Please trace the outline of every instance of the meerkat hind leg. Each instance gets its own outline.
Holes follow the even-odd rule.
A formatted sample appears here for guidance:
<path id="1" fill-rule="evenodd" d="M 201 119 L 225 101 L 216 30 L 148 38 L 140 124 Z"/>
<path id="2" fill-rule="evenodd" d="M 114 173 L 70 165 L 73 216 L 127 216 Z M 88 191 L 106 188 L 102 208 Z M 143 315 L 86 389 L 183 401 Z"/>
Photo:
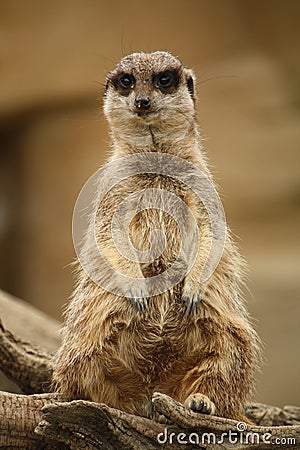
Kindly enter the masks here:
<path id="1" fill-rule="evenodd" d="M 186 400 L 184 402 L 184 406 L 185 406 L 196 412 L 206 414 L 215 415 L 216 409 L 215 405 L 208 397 L 203 394 L 199 393 L 195 393 L 188 396 Z"/>

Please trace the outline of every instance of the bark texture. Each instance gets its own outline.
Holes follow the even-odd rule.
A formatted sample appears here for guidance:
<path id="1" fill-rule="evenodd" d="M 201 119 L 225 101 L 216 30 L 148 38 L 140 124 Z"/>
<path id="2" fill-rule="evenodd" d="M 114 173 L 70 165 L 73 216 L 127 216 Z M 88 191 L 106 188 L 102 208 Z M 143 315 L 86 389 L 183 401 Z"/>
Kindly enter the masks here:
<path id="1" fill-rule="evenodd" d="M 0 369 L 7 377 L 15 382 L 21 389 L 26 394 L 49 392 L 50 381 L 52 372 L 51 355 L 35 346 L 21 340 L 16 337 L 10 332 L 4 328 L 0 321 Z"/>

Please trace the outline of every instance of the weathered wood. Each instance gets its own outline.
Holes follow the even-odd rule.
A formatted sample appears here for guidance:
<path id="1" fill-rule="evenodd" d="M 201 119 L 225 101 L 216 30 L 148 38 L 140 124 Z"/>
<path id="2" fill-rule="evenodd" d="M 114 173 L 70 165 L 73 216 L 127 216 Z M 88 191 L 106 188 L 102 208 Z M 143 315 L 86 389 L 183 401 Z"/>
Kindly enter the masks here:
<path id="1" fill-rule="evenodd" d="M 247 406 L 246 413 L 247 417 L 258 425 L 265 426 L 279 426 L 300 425 L 300 407 L 292 406 L 286 406 L 282 409 L 278 407 L 258 403 L 254 403 Z"/>
<path id="2" fill-rule="evenodd" d="M 0 321 L 0 369 L 8 378 L 12 380 L 20 387 L 23 392 L 27 394 L 49 392 L 50 383 L 52 371 L 51 355 L 35 346 L 16 338 L 13 334 L 4 328 Z"/>
<path id="3" fill-rule="evenodd" d="M 37 435 L 34 431 L 35 428 L 42 419 L 42 414 L 41 410 L 44 405 L 59 400 L 63 400 L 60 395 L 54 394 L 30 395 L 21 395 L 2 392 L 0 394 L 0 448 L 14 449 L 15 448 L 38 449 L 57 449 L 57 440 L 54 441 L 48 438 Z M 69 447 L 62 446 L 61 449 Z"/>
<path id="4" fill-rule="evenodd" d="M 10 294 L 7 293 L 0 289 L 0 316 L 6 328 L 21 339 L 34 345 L 37 345 L 51 353 L 55 352 L 60 345 L 61 340 L 60 337 L 59 332 L 61 325 L 58 321 L 50 317 L 46 314 L 27 302 Z"/>
<path id="5" fill-rule="evenodd" d="M 300 426 L 287 427 L 283 426 L 277 427 L 248 426 L 241 434 L 237 427 L 242 425 L 236 421 L 215 417 L 207 416 L 193 412 L 165 395 L 156 393 L 154 397 L 154 405 L 160 413 L 165 413 L 174 423 L 170 425 L 164 425 L 141 417 L 133 416 L 106 406 L 84 401 L 76 401 L 69 403 L 57 403 L 44 407 L 45 421 L 37 427 L 37 432 L 51 437 L 59 436 L 60 440 L 68 444 L 72 448 L 85 448 L 86 442 L 90 443 L 88 448 L 98 449 L 103 448 L 112 449 L 154 449 L 158 447 L 180 449 L 184 443 L 177 440 L 185 441 L 185 448 L 190 449 L 196 448 L 234 450 L 251 449 L 269 449 L 271 441 L 275 443 L 274 439 L 285 439 L 285 448 L 297 448 L 300 437 Z M 295 439 L 289 443 L 288 439 Z M 238 438 L 238 442 L 233 441 Z M 267 442 L 262 441 L 267 438 Z"/>
<path id="6" fill-rule="evenodd" d="M 50 317 L 27 302 L 5 292 L 0 289 L 0 315 L 6 328 L 10 330 L 13 334 L 23 341 L 46 349 L 46 351 L 52 353 L 56 351 L 60 344 L 60 339 L 59 332 L 61 325 L 58 321 Z M 0 390 L 17 393 L 22 393 L 21 389 L 0 371 Z"/>
<path id="7" fill-rule="evenodd" d="M 300 448 L 300 421 L 296 421 L 300 414 L 300 408 L 291 407 L 291 419 L 299 425 L 289 426 L 267 426 L 247 425 L 242 434 L 237 433 L 242 430 L 236 421 L 222 418 L 203 415 L 193 412 L 164 394 L 156 393 L 153 398 L 153 402 L 155 410 L 169 419 L 174 423 L 166 425 L 144 418 L 128 414 L 101 404 L 81 400 L 66 402 L 59 394 L 21 395 L 0 393 L 0 448 L 22 448 L 34 449 L 38 448 L 105 449 L 109 450 L 128 449 L 138 450 L 142 449 L 169 448 L 179 449 L 184 445 L 177 440 L 186 440 L 185 448 L 189 449 L 196 448 L 229 450 L 258 449 L 268 449 L 275 439 L 285 439 L 284 448 L 293 449 Z M 255 409 L 251 405 L 253 418 L 259 421 L 267 406 L 256 404 Z M 283 414 L 281 424 L 286 422 L 289 415 L 288 410 L 280 410 Z M 232 439 L 238 439 L 238 443 L 232 442 Z M 271 448 L 280 448 L 274 444 Z M 268 437 L 268 442 L 262 441 Z"/>

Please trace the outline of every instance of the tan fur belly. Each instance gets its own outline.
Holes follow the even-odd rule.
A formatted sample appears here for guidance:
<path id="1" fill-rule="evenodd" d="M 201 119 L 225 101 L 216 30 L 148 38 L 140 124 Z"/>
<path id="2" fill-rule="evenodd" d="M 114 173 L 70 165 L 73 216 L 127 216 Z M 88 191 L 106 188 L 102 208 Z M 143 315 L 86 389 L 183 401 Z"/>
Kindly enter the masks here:
<path id="1" fill-rule="evenodd" d="M 185 314 L 185 306 L 172 297 L 170 292 L 150 299 L 146 315 L 137 313 L 132 318 L 128 326 L 124 327 L 116 334 L 106 340 L 103 350 L 106 356 L 105 360 L 109 361 L 109 365 L 106 369 L 110 379 L 118 383 L 119 379 L 118 374 L 124 370 L 128 373 L 132 372 L 145 382 L 154 386 L 171 378 L 174 369 L 182 367 L 183 371 L 188 369 L 187 365 L 192 365 L 195 343 L 200 340 L 200 330 Z M 197 340 L 195 333 L 199 335 Z"/>

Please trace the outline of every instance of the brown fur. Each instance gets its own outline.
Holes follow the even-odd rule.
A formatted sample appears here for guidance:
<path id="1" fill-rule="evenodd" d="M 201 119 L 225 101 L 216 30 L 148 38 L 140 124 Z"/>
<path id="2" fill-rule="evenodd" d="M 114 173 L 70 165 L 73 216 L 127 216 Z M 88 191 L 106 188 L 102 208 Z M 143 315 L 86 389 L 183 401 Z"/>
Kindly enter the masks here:
<path id="1" fill-rule="evenodd" d="M 140 250 L 148 249 L 150 231 L 158 227 L 167 235 L 166 248 L 156 262 L 139 264 L 128 260 L 118 253 L 111 238 L 109 225 L 118 204 L 131 193 L 147 188 L 164 188 L 182 198 L 195 215 L 200 232 L 200 244 L 195 264 L 184 280 L 165 293 L 149 298 L 146 314 L 142 314 L 133 308 L 130 298 L 118 296 L 104 290 L 92 281 L 79 266 L 77 272 L 77 285 L 66 313 L 66 320 L 63 332 L 63 343 L 56 357 L 53 380 L 57 389 L 72 399 L 85 398 L 104 403 L 131 413 L 149 416 L 151 409 L 151 396 L 154 391 L 165 393 L 183 403 L 188 396 L 199 392 L 207 396 L 216 405 L 216 415 L 239 419 L 246 401 L 251 391 L 259 354 L 257 337 L 249 321 L 241 291 L 243 264 L 238 252 L 229 235 L 220 262 L 212 276 L 203 284 L 199 284 L 199 276 L 211 242 L 211 231 L 207 214 L 200 201 L 181 183 L 163 176 L 137 175 L 115 186 L 98 206 L 96 226 L 97 241 L 106 258 L 115 268 L 133 277 L 148 277 L 163 271 L 174 261 L 180 239 L 175 221 L 167 214 L 152 210 L 140 211 L 131 223 L 130 234 L 134 246 Z M 108 74 L 104 110 L 110 124 L 113 146 L 112 160 L 139 152 L 161 152 L 173 154 L 191 162 L 210 177 L 202 152 L 195 114 L 194 100 L 191 85 L 194 76 L 177 58 L 166 52 L 156 52 L 151 54 L 139 53 L 123 58 L 114 71 Z M 179 77 L 177 86 L 164 93 L 152 85 L 153 74 L 174 69 Z M 151 100 L 150 114 L 139 115 L 134 108 L 134 98 L 138 95 L 147 95 Z M 120 92 L 117 82 L 120 73 L 134 74 L 136 82 L 129 92 Z M 185 299 L 198 297 L 201 292 L 202 298 L 198 313 L 186 315 Z M 89 252 L 88 237 L 84 252 Z"/>

